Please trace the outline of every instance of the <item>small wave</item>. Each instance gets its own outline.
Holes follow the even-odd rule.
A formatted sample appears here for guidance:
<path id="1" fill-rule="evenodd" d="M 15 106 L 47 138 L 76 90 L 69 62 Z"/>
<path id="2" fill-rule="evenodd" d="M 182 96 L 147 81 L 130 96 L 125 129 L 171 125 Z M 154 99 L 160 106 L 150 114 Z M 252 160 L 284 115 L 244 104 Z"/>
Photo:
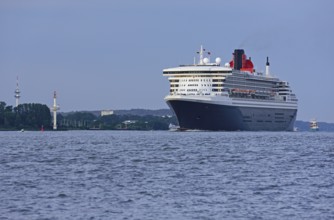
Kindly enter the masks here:
<path id="1" fill-rule="evenodd" d="M 59 193 L 58 196 L 59 198 L 63 198 L 68 197 L 65 193 Z"/>

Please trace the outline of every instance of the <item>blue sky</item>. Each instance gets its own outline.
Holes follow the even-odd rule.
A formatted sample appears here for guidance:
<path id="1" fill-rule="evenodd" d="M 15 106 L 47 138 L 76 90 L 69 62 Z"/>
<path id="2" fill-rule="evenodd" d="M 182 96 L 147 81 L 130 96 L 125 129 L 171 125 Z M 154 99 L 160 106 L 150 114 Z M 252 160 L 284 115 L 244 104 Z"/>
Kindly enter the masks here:
<path id="1" fill-rule="evenodd" d="M 212 52 L 212 57 L 222 57 L 223 63 L 230 60 L 234 48 L 243 48 L 248 56 L 251 56 L 257 70 L 264 70 L 266 56 L 270 57 L 271 71 L 281 79 L 289 81 L 299 100 L 298 120 L 309 120 L 314 117 L 321 121 L 334 122 L 334 74 L 333 70 L 334 34 L 334 1 L 327 0 L 282 0 L 278 1 L 262 0 L 245 1 L 217 0 L 200 1 L 172 0 L 167 1 L 147 0 L 136 1 L 126 0 L 99 0 L 95 1 L 63 0 L 52 1 L 44 0 L 1 0 L 0 6 L 0 100 L 10 105 L 15 105 L 14 92 L 18 75 L 22 94 L 21 103 L 37 102 L 51 106 L 54 89 L 58 94 L 58 103 L 63 111 L 145 108 L 150 109 L 168 108 L 163 99 L 169 90 L 168 80 L 162 76 L 162 69 L 192 62 L 196 52 L 201 44 Z"/>

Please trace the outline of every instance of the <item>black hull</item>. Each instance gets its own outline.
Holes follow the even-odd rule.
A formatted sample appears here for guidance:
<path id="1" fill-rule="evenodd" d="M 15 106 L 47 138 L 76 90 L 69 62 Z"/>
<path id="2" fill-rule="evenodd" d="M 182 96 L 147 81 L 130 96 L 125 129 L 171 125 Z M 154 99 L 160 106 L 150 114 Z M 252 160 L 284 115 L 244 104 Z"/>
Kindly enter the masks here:
<path id="1" fill-rule="evenodd" d="M 296 109 L 284 109 L 262 108 L 245 107 L 221 105 L 179 100 L 168 100 L 167 103 L 176 115 L 179 123 L 180 129 L 187 130 L 187 129 L 196 130 L 228 131 L 239 131 L 237 130 L 246 131 L 293 131 L 294 123 L 296 119 L 297 111 Z"/>

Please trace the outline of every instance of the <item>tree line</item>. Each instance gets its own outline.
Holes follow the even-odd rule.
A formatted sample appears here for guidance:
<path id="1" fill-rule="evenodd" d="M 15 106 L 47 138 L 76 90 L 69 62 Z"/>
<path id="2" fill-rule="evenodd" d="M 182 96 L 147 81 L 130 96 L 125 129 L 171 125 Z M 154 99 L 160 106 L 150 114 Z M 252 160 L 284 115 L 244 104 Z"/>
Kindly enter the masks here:
<path id="1" fill-rule="evenodd" d="M 52 123 L 50 110 L 48 106 L 43 104 L 35 103 L 31 103 L 21 104 L 16 107 L 11 106 L 7 106 L 5 102 L 0 102 L 0 129 L 3 130 L 26 129 L 37 130 L 42 128 L 47 129 L 51 129 L 51 123 Z"/>
<path id="2" fill-rule="evenodd" d="M 68 114 L 62 114 L 58 115 L 58 128 L 66 130 L 67 129 L 79 129 L 110 130 L 168 130 L 170 124 L 177 124 L 177 120 L 175 116 L 159 116 L 147 115 L 143 116 L 135 115 L 117 115 L 97 116 L 91 113 L 87 112 L 75 112 Z"/>
<path id="3" fill-rule="evenodd" d="M 79 129 L 86 130 L 90 129 L 99 130 L 168 130 L 170 124 L 178 124 L 175 116 L 159 116 L 147 115 L 143 116 L 135 115 L 115 115 L 99 116 L 89 112 L 75 112 L 71 113 L 57 113 L 57 126 L 59 130 L 68 130 Z M 52 117 L 50 109 L 47 105 L 35 103 L 20 104 L 16 107 L 11 106 L 7 106 L 5 102 L 0 102 L 0 130 L 19 130 L 23 129 L 30 130 L 38 130 L 42 128 L 45 130 L 52 130 Z"/>

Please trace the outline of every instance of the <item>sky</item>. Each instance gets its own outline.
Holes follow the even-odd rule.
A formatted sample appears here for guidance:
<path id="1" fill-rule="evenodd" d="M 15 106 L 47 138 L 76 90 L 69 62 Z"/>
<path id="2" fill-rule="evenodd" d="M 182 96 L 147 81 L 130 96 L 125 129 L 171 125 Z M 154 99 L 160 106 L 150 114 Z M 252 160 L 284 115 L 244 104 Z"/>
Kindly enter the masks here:
<path id="1" fill-rule="evenodd" d="M 266 56 L 270 58 L 271 72 L 280 79 L 288 81 L 299 99 L 297 120 L 308 120 L 315 118 L 319 121 L 334 122 L 334 73 L 333 69 L 334 35 L 334 1 L 330 0 L 205 0 L 170 0 L 166 1 L 150 0 L 53 0 L 0 0 L 0 101 L 5 101 L 9 105 L 15 105 L 14 92 L 18 75 L 21 94 L 20 103 L 41 103 L 49 106 L 53 105 L 53 92 L 57 91 L 57 102 L 62 112 L 88 110 L 145 108 L 150 109 L 168 108 L 163 98 L 169 93 L 169 81 L 161 74 L 164 68 L 173 67 L 183 64 L 191 64 L 201 44 L 211 52 L 213 58 L 221 57 L 223 63 L 230 61 L 234 49 L 241 47 L 252 60 L 257 70 L 265 70 Z"/>

